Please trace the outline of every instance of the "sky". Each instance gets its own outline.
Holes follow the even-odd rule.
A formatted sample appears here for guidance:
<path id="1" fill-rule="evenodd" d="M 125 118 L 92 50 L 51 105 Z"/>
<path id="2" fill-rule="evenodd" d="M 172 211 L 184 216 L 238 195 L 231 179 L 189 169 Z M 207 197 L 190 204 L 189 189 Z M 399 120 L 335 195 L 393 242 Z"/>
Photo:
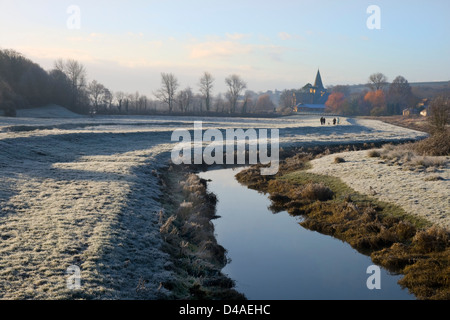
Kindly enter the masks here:
<path id="1" fill-rule="evenodd" d="M 55 59 L 76 59 L 86 66 L 89 81 L 95 79 L 114 91 L 137 92 L 151 96 L 160 87 L 161 73 L 172 73 L 178 78 L 181 90 L 189 86 L 197 92 L 200 77 L 206 71 L 211 73 L 215 79 L 215 93 L 226 91 L 225 78 L 232 74 L 238 74 L 246 81 L 249 89 L 257 92 L 298 88 L 313 82 L 319 67 L 324 86 L 366 83 L 371 73 L 382 72 L 391 81 L 400 74 L 410 82 L 450 81 L 450 0 L 415 1 L 353 0 L 280 0 L 276 1 L 236 0 L 219 1 L 191 0 L 126 1 L 116 0 L 0 0 L 0 48 L 17 50 L 47 70 L 52 69 Z M 373 5 L 379 7 L 379 13 L 367 9 Z"/>

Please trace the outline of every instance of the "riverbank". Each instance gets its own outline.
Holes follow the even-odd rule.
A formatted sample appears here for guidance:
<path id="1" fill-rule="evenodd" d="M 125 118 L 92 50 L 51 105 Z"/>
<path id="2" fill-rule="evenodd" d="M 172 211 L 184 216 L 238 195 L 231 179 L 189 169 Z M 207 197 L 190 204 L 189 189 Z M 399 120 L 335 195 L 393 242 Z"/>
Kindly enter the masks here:
<path id="1" fill-rule="evenodd" d="M 281 162 L 279 174 L 273 177 L 261 176 L 257 165 L 238 174 L 236 179 L 252 188 L 269 194 L 274 211 L 286 210 L 293 215 L 301 215 L 304 219 L 301 225 L 309 229 L 330 235 L 346 242 L 359 251 L 371 257 L 374 262 L 396 273 L 404 275 L 399 284 L 406 287 L 420 299 L 450 299 L 450 237 L 448 231 L 435 225 L 423 216 L 410 214 L 398 204 L 378 199 L 353 189 L 339 178 L 332 175 L 322 174 L 318 172 L 334 172 L 333 168 L 344 165 L 349 160 L 349 167 L 352 163 L 351 159 L 345 160 L 341 153 L 334 154 L 325 148 L 320 153 L 317 149 L 303 150 Z M 361 172 L 356 172 L 348 178 L 356 181 L 360 178 Z M 353 153 L 359 156 L 368 154 L 366 149 Z M 390 193 L 398 192 L 394 185 Z M 370 189 L 370 185 L 365 185 Z"/>
<path id="2" fill-rule="evenodd" d="M 304 219 L 300 216 L 293 216 L 284 211 L 275 214 L 270 208 L 271 202 L 267 195 L 246 187 L 236 180 L 235 175 L 246 168 L 214 168 L 199 173 L 200 177 L 207 180 L 208 190 L 217 195 L 218 202 L 216 206 L 217 214 L 220 218 L 213 220 L 217 241 L 227 249 L 227 255 L 231 260 L 221 271 L 234 280 L 238 291 L 244 293 L 249 300 L 287 300 L 291 301 L 316 300 L 414 300 L 416 297 L 398 285 L 399 275 L 392 274 L 384 268 L 380 268 L 380 279 L 382 279 L 382 290 L 369 290 L 366 284 L 367 278 L 366 269 L 373 264 L 370 257 L 357 252 L 348 244 L 333 237 L 306 229 L 298 224 Z"/>
<path id="3" fill-rule="evenodd" d="M 161 284 L 165 288 L 171 292 L 167 299 L 200 300 L 244 300 L 245 296 L 234 289 L 235 284 L 231 279 L 224 275 L 221 271 L 227 263 L 226 249 L 218 244 L 214 232 L 214 226 L 212 222 L 216 217 L 216 207 L 217 199 L 215 195 L 207 191 L 206 181 L 193 174 L 194 168 L 170 165 L 160 176 L 163 194 L 161 201 L 163 208 L 159 213 L 160 221 L 160 230 L 164 243 L 162 248 L 171 258 L 171 263 L 165 267 L 173 273 L 173 278 Z"/>
<path id="4" fill-rule="evenodd" d="M 409 215 L 424 219 L 432 224 L 450 231 L 450 193 L 449 189 L 450 173 L 450 157 L 424 157 L 409 165 L 403 157 L 394 161 L 372 156 L 366 151 L 354 151 L 334 154 L 315 159 L 310 163 L 312 168 L 306 172 L 335 177 L 340 179 L 357 192 L 368 195 L 383 201 L 397 204 Z M 374 154 L 382 152 L 382 149 L 375 149 Z M 336 163 L 335 158 L 341 158 L 342 162 Z"/>

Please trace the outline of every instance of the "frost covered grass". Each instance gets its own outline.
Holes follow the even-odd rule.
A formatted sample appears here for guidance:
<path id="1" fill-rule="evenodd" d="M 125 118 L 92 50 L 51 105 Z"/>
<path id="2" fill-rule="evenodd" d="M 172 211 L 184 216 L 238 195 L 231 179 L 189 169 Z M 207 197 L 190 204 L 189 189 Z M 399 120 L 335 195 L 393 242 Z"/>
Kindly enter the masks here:
<path id="1" fill-rule="evenodd" d="M 188 187 L 180 196 L 179 208 L 167 217 L 160 213 L 163 207 L 162 199 L 171 193 L 165 190 L 160 172 L 167 167 L 170 156 L 172 130 L 180 128 L 193 129 L 193 121 L 203 120 L 203 128 L 279 128 L 282 148 L 295 146 L 380 141 L 386 142 L 421 138 L 421 133 L 371 120 L 342 119 L 342 126 L 322 128 L 318 119 L 293 117 L 274 119 L 139 117 L 103 117 L 91 118 L 75 117 L 53 118 L 0 118 L 0 299 L 162 299 L 185 294 L 201 296 L 212 292 L 205 289 L 205 283 L 193 281 L 186 287 L 183 278 L 185 268 L 189 267 L 193 274 L 202 274 L 207 260 L 221 254 L 213 242 L 193 243 L 207 235 L 202 233 L 210 230 L 197 228 L 207 219 L 192 216 L 192 210 L 200 209 L 201 189 Z M 66 288 L 66 270 L 72 264 L 81 268 L 81 290 L 73 291 Z M 173 269 L 173 257 L 180 249 L 192 262 Z M 166 250 L 167 238 L 181 236 L 189 238 L 181 238 L 176 251 Z M 298 168 L 305 163 L 293 158 L 288 164 L 292 168 Z M 230 285 L 226 279 L 218 277 L 210 282 L 223 282 L 220 286 Z"/>
<path id="2" fill-rule="evenodd" d="M 382 149 L 378 150 L 371 150 L 368 155 L 370 156 L 376 154 L 382 159 L 387 161 L 391 164 L 405 165 L 414 169 L 418 167 L 428 168 L 429 167 L 435 167 L 437 168 L 446 166 L 447 158 L 446 156 L 429 156 L 420 154 L 417 150 L 417 143 L 405 143 L 407 144 L 396 145 L 390 144 L 384 145 Z M 423 143 L 422 141 L 419 143 Z"/>
<path id="3" fill-rule="evenodd" d="M 215 195 L 207 192 L 206 182 L 184 168 L 170 166 L 163 180 L 165 185 L 163 189 L 168 196 L 164 196 L 162 200 L 164 209 L 161 213 L 161 233 L 164 239 L 163 250 L 171 256 L 171 263 L 168 269 L 173 271 L 175 277 L 161 284 L 166 288 L 171 290 L 171 299 L 183 299 L 187 300 L 200 299 L 243 300 L 245 296 L 235 291 L 233 281 L 220 272 L 227 262 L 226 251 L 216 240 L 212 220 L 216 218 L 216 207 L 217 199 Z"/>
<path id="4" fill-rule="evenodd" d="M 409 215 L 424 219 L 431 223 L 450 230 L 450 190 L 447 185 L 450 178 L 450 157 L 435 157 L 421 156 L 411 152 L 408 146 L 398 146 L 388 145 L 381 149 L 376 149 L 380 154 L 380 158 L 368 156 L 367 151 L 357 151 L 340 153 L 336 155 L 327 156 L 311 161 L 312 168 L 307 172 L 323 175 L 327 175 L 339 178 L 355 190 L 363 194 L 369 195 L 384 202 L 394 203 L 402 207 Z M 337 165 L 331 164 L 336 156 L 345 158 L 347 162 Z"/>
<path id="5" fill-rule="evenodd" d="M 158 290 L 160 284 L 172 275 L 164 268 L 169 256 L 160 250 L 162 243 L 157 227 L 159 185 L 152 171 L 159 170 L 158 156 L 165 150 L 164 145 L 152 142 L 143 136 L 140 144 L 130 145 L 129 141 L 137 137 L 126 133 L 117 135 L 99 134 L 85 134 L 80 132 L 72 135 L 50 135 L 42 137 L 16 137 L 0 140 L 1 185 L 0 192 L 0 233 L 2 237 L 0 244 L 0 294 L 2 299 L 152 299 L 164 297 L 164 290 Z M 71 265 L 80 266 L 82 290 L 71 291 L 66 288 L 66 269 Z"/>

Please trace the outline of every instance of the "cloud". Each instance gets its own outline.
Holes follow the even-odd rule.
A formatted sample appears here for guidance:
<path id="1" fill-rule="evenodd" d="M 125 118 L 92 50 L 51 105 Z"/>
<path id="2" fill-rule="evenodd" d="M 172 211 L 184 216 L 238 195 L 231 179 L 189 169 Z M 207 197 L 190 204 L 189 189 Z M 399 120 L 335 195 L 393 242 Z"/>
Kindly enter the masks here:
<path id="1" fill-rule="evenodd" d="M 285 32 L 281 32 L 277 34 L 280 39 L 285 41 L 286 40 L 294 39 L 299 40 L 304 40 L 304 37 L 300 35 L 296 34 L 292 34 Z"/>
<path id="2" fill-rule="evenodd" d="M 209 39 L 205 41 L 193 40 L 187 47 L 189 53 L 189 57 L 191 60 L 222 59 L 230 59 L 236 57 L 241 61 L 244 59 L 251 61 L 258 57 L 258 58 L 265 57 L 275 61 L 281 61 L 282 54 L 288 50 L 290 50 L 286 47 L 273 45 L 274 44 L 248 43 L 242 40 L 250 35 L 244 34 L 226 34 L 225 37 Z"/>
<path id="3" fill-rule="evenodd" d="M 44 47 L 30 46 L 17 46 L 16 49 L 20 52 L 24 54 L 34 60 L 41 60 L 39 59 L 48 60 L 55 60 L 61 58 L 68 58 L 78 60 L 84 62 L 93 62 L 97 59 L 90 53 L 88 51 L 81 48 L 70 48 L 59 46 L 48 46 Z"/>
<path id="4" fill-rule="evenodd" d="M 226 40 L 220 41 L 210 41 L 198 43 L 189 46 L 191 59 L 198 59 L 211 58 L 230 57 L 236 55 L 241 55 L 250 53 L 252 50 L 252 45 L 242 43 L 234 41 Z"/>
<path id="5" fill-rule="evenodd" d="M 280 32 L 278 35 L 280 39 L 285 40 L 291 39 L 292 37 L 293 36 L 288 33 L 284 32 Z"/>
<path id="6" fill-rule="evenodd" d="M 237 33 L 231 34 L 227 33 L 226 35 L 227 39 L 232 40 L 241 40 L 243 39 L 252 36 L 249 34 L 243 34 Z"/>

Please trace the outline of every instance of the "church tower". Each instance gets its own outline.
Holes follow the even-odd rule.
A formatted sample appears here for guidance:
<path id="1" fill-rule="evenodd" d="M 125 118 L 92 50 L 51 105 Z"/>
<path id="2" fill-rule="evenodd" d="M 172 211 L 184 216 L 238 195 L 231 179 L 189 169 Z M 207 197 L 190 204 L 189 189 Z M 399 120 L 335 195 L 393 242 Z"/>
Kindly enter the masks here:
<path id="1" fill-rule="evenodd" d="M 317 73 L 313 88 L 313 103 L 316 104 L 325 104 L 325 103 L 328 98 L 328 94 L 326 89 L 324 88 L 320 72 L 318 69 Z"/>
<path id="2" fill-rule="evenodd" d="M 320 91 L 324 91 L 325 89 L 323 85 L 321 76 L 320 71 L 321 70 L 318 70 L 314 84 L 314 86 L 320 93 Z"/>
<path id="3" fill-rule="evenodd" d="M 314 85 L 311 85 L 311 83 L 306 84 L 303 88 L 298 91 L 294 92 L 295 101 L 294 105 L 311 105 L 316 106 L 313 108 L 325 108 L 325 104 L 328 99 L 329 94 L 326 88 L 324 87 L 321 75 L 319 69 L 318 69 L 315 80 Z M 299 108 L 305 109 L 304 106 Z"/>

